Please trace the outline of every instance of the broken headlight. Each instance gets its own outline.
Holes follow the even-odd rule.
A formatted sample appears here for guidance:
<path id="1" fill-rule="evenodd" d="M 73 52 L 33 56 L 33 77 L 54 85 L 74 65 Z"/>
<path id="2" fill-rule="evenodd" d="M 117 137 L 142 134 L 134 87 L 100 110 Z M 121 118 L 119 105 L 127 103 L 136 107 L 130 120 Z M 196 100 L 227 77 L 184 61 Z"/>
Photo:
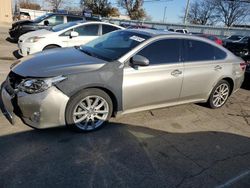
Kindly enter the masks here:
<path id="1" fill-rule="evenodd" d="M 18 87 L 18 90 L 21 91 L 31 94 L 35 93 L 39 93 L 44 91 L 46 90 L 55 84 L 62 81 L 66 79 L 66 77 L 62 76 L 58 76 L 56 77 L 44 79 L 26 79 L 22 81 Z"/>

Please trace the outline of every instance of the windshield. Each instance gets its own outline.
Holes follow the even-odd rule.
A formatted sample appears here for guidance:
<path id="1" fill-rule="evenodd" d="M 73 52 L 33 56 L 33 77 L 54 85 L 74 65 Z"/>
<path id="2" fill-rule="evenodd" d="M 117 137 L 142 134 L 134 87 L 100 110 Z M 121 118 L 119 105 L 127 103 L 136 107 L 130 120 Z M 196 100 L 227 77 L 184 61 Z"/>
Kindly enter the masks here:
<path id="1" fill-rule="evenodd" d="M 80 46 L 80 50 L 88 54 L 99 58 L 107 61 L 111 61 L 119 59 L 121 57 L 141 43 L 146 40 L 150 38 L 150 36 L 126 30 L 118 31 L 117 31 L 106 34 L 84 45 Z"/>
<path id="2" fill-rule="evenodd" d="M 50 16 L 50 14 L 45 14 L 43 15 L 38 17 L 34 19 L 34 22 L 40 22 Z"/>
<path id="3" fill-rule="evenodd" d="M 243 37 L 242 36 L 234 35 L 231 36 L 227 39 L 234 40 L 239 40 Z"/>
<path id="4" fill-rule="evenodd" d="M 67 22 L 69 23 L 61 24 L 57 25 L 51 28 L 50 30 L 54 32 L 56 32 L 66 29 L 75 25 L 77 25 L 78 22 Z"/>

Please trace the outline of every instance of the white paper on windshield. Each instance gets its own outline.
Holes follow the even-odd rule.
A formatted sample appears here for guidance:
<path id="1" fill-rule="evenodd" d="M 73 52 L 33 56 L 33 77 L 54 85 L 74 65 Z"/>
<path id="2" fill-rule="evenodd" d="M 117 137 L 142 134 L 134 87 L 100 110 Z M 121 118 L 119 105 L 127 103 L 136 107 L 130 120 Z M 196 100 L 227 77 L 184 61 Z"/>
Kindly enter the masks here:
<path id="1" fill-rule="evenodd" d="M 135 36 L 132 36 L 129 38 L 138 42 L 141 42 L 145 40 L 146 39 L 133 35 Z"/>

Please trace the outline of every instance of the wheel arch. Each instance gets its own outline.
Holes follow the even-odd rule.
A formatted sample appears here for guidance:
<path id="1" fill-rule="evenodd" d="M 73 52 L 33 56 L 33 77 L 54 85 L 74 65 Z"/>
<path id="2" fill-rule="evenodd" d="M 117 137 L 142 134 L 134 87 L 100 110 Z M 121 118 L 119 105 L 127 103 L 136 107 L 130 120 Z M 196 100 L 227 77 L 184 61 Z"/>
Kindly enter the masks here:
<path id="1" fill-rule="evenodd" d="M 230 91 L 229 95 L 231 95 L 234 89 L 234 82 L 232 78 L 228 77 L 225 77 L 220 80 L 226 80 L 230 85 Z"/>
<path id="2" fill-rule="evenodd" d="M 218 80 L 218 81 L 214 83 L 207 96 L 207 100 L 205 101 L 209 100 L 209 98 L 215 86 L 222 80 L 226 80 L 230 85 L 230 90 L 229 97 L 231 95 L 234 89 L 234 82 L 232 78 L 227 76 L 228 77 L 223 77 L 219 79 Z"/>
<path id="3" fill-rule="evenodd" d="M 44 49 L 47 48 L 49 46 L 55 46 L 59 48 L 63 48 L 59 45 L 57 44 L 49 44 L 45 46 L 42 50 L 46 50 Z"/>
<path id="4" fill-rule="evenodd" d="M 70 97 L 76 94 L 81 91 L 88 89 L 99 89 L 103 91 L 108 94 L 109 97 L 111 98 L 113 107 L 112 117 L 116 116 L 116 114 L 119 110 L 117 109 L 119 109 L 118 102 L 118 98 L 114 93 L 113 91 L 112 93 L 112 90 L 106 87 L 97 85 L 92 85 L 94 86 L 87 86 L 83 88 L 78 89 L 80 90 L 75 91 L 70 94 Z"/>

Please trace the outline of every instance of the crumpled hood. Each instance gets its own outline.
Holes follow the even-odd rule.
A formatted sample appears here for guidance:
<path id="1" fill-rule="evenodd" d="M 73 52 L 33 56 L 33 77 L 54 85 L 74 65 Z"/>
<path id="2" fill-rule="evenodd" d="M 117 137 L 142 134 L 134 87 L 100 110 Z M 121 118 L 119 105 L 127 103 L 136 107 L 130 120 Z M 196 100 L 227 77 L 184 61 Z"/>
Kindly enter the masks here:
<path id="1" fill-rule="evenodd" d="M 91 71 L 101 68 L 107 62 L 103 60 L 90 56 L 73 47 L 71 48 L 61 48 L 49 50 L 32 55 L 26 57 L 21 59 L 19 63 L 18 63 L 12 67 L 12 71 L 17 74 L 24 77 L 51 77 L 55 76 L 73 74 L 82 72 Z"/>

